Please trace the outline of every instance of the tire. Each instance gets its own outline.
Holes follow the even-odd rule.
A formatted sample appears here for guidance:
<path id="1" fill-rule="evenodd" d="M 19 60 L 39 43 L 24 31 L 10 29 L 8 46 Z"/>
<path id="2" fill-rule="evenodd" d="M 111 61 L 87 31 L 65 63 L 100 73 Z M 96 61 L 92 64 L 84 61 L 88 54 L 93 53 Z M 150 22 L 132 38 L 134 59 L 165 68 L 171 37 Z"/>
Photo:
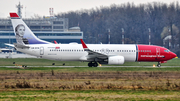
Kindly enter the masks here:
<path id="1" fill-rule="evenodd" d="M 92 63 L 91 62 L 87 64 L 89 65 L 87 66 L 92 67 Z"/>
<path id="2" fill-rule="evenodd" d="M 157 67 L 161 67 L 160 63 L 159 65 L 158 63 Z"/>
<path id="3" fill-rule="evenodd" d="M 99 65 L 96 63 L 94 63 L 94 67 L 97 67 Z"/>

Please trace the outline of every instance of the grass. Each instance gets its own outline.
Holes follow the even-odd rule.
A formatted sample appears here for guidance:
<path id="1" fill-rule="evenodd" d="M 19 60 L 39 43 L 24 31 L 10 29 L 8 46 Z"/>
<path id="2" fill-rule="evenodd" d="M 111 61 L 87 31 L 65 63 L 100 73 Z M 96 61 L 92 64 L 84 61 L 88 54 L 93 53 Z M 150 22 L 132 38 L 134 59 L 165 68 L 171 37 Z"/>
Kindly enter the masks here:
<path id="1" fill-rule="evenodd" d="M 0 58 L 0 66 L 14 66 L 15 64 L 19 65 L 35 66 L 52 66 L 52 63 L 55 63 L 56 66 L 63 66 L 63 63 L 65 63 L 65 65 L 70 66 L 82 66 L 80 65 L 84 66 L 87 66 L 87 63 L 81 62 L 77 61 L 79 62 L 70 61 L 66 62 L 68 61 L 63 62 L 65 61 L 56 61 L 44 59 L 36 58 L 15 58 L 17 59 L 13 58 L 9 59 Z M 14 61 L 15 63 L 14 65 L 13 63 Z"/>
<path id="2" fill-rule="evenodd" d="M 0 66 L 14 66 L 16 64 L 20 65 L 35 66 L 52 66 L 52 63 L 55 63 L 55 66 L 63 66 L 64 62 L 65 64 L 65 66 L 87 66 L 88 62 L 72 61 L 56 61 L 44 59 L 36 58 L 26 58 L 8 59 L 0 58 Z M 156 66 L 157 62 L 125 62 L 125 64 L 121 65 L 117 65 L 120 66 L 152 66 L 154 63 Z M 168 63 L 161 64 L 164 66 L 180 66 L 180 61 L 179 63 L 180 59 L 178 57 L 177 59 L 173 59 L 167 62 Z M 105 66 L 110 66 L 108 65 L 102 65 Z M 15 64 L 12 63 L 15 62 Z M 114 65 L 109 65 L 112 66 Z M 117 66 L 116 64 L 115 66 Z"/>
<path id="3" fill-rule="evenodd" d="M 147 100 L 152 101 L 150 100 L 163 101 L 170 101 L 168 100 L 178 101 L 180 97 L 180 95 L 179 97 L 180 92 L 176 91 L 140 91 L 124 90 L 118 91 L 120 90 L 103 90 L 105 91 L 99 90 L 101 91 L 97 90 L 79 91 L 68 91 L 50 90 L 42 90 L 38 91 L 14 91 L 0 92 L 0 100 L 9 100 L 7 101 L 15 100 L 22 101 L 26 100 L 31 101 L 36 101 L 34 100 L 43 101 L 48 100 L 59 101 L 63 100 L 67 101 L 72 100 L 72 101 L 83 100 L 104 100 L 108 101 L 121 100 L 143 100 L 143 101 Z"/>
<path id="4" fill-rule="evenodd" d="M 27 100 L 34 101 L 36 100 L 41 101 L 48 100 L 53 101 L 66 100 L 64 101 L 73 100 L 104 100 L 108 101 L 121 100 L 149 100 L 168 101 L 172 100 L 177 101 L 180 99 L 179 93 L 180 95 L 180 64 L 179 59 L 175 59 L 168 61 L 169 62 L 161 65 L 165 66 L 169 66 L 164 68 L 152 67 L 150 66 L 157 63 L 139 62 L 129 62 L 125 63 L 122 67 L 77 67 L 80 66 L 87 66 L 87 62 L 69 62 L 55 61 L 43 59 L 0 59 L 0 66 L 14 66 L 13 62 L 20 65 L 36 66 L 38 67 L 29 67 L 26 69 L 10 68 L 0 67 L 0 101 L 23 101 Z M 78 66 L 74 68 L 64 67 L 42 67 L 46 65 L 51 66 L 53 62 L 57 66 L 62 66 L 63 63 L 70 66 Z M 124 66 L 132 66 L 132 64 L 139 67 L 123 67 Z M 171 66 L 178 66 L 176 67 L 170 67 Z M 148 65 L 150 67 L 144 67 Z"/>
<path id="5" fill-rule="evenodd" d="M 9 71 L 33 71 L 46 72 L 53 71 L 51 70 L 58 72 L 116 72 L 120 71 L 118 72 L 125 71 L 130 72 L 134 71 L 141 72 L 167 72 L 167 71 L 172 72 L 180 72 L 180 66 L 178 67 L 169 67 L 165 68 L 153 67 L 155 68 L 151 67 L 77 67 L 73 68 L 65 67 L 29 67 L 26 69 L 12 68 L 2 67 L 0 68 L 0 72 Z"/>

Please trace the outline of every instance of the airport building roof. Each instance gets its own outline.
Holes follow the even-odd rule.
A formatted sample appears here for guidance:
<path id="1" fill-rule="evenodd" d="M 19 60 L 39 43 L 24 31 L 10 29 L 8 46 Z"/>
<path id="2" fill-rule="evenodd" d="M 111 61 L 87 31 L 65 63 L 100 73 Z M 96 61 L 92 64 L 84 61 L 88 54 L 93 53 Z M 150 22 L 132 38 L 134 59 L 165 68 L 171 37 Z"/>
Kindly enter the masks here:
<path id="1" fill-rule="evenodd" d="M 41 19 L 23 19 L 25 23 L 29 26 L 32 31 L 67 31 L 68 29 L 68 19 L 66 18 L 43 18 Z M 0 31 L 9 31 L 13 30 L 12 27 L 11 20 L 9 19 L 0 19 Z"/>

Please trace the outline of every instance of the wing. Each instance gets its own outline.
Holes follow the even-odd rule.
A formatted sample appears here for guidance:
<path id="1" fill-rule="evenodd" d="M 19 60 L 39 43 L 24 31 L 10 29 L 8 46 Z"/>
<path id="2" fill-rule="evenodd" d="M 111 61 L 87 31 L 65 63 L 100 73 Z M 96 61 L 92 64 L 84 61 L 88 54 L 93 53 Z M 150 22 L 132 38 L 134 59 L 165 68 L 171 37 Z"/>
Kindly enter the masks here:
<path id="1" fill-rule="evenodd" d="M 88 56 L 86 56 L 88 60 L 97 59 L 102 59 L 105 60 L 103 59 L 108 59 L 108 56 L 105 54 L 104 54 L 97 52 L 94 51 L 89 49 L 85 43 L 82 39 L 80 39 L 83 47 L 84 51 L 87 51 L 88 52 Z"/>

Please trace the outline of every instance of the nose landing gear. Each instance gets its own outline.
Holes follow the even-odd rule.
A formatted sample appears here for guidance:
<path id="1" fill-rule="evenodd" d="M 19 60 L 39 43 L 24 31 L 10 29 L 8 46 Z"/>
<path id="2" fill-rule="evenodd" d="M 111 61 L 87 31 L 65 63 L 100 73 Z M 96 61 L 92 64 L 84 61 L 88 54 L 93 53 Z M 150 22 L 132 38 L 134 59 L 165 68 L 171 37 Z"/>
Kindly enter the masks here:
<path id="1" fill-rule="evenodd" d="M 161 63 L 159 62 L 158 61 L 157 67 L 161 67 Z"/>
<path id="2" fill-rule="evenodd" d="M 89 62 L 88 65 L 90 67 L 97 67 L 98 65 L 98 63 L 96 62 Z"/>

